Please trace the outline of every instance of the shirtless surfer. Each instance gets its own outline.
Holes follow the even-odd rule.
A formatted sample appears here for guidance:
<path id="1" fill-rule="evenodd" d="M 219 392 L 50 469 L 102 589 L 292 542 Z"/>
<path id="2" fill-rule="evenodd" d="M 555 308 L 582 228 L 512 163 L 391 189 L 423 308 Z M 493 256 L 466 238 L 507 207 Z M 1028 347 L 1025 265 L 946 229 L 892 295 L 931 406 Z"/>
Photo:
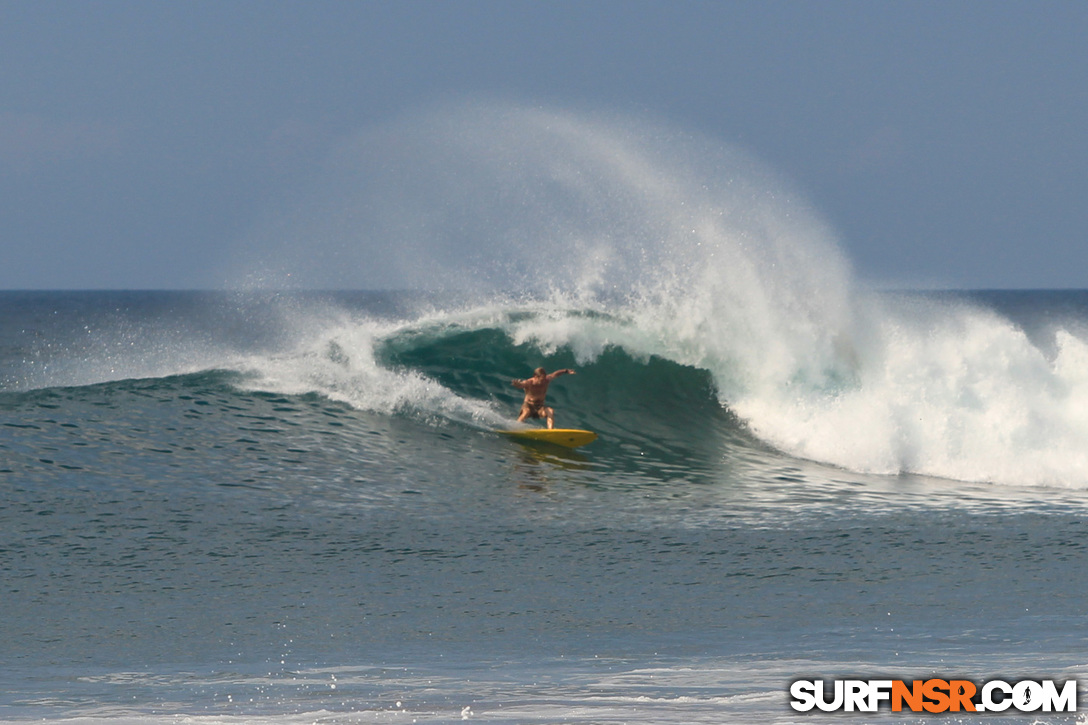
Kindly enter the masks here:
<path id="1" fill-rule="evenodd" d="M 520 423 L 529 418 L 545 418 L 548 429 L 554 429 L 554 409 L 545 405 L 545 397 L 549 384 L 556 378 L 565 374 L 576 374 L 573 369 L 564 369 L 548 374 L 542 366 L 534 370 L 534 377 L 522 380 L 513 380 L 511 385 L 525 391 L 525 398 L 517 421 Z"/>

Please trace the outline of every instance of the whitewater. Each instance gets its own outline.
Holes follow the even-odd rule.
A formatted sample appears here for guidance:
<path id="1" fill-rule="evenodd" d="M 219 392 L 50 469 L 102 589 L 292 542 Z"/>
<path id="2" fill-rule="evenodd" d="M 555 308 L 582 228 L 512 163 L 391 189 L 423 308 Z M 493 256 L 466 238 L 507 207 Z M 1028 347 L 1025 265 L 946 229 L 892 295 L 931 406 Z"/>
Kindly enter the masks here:
<path id="1" fill-rule="evenodd" d="M 798 191 L 740 150 L 657 123 L 613 115 L 475 102 L 431 109 L 348 138 L 294 202 L 282 205 L 220 261 L 226 292 L 1 292 L 0 302 L 0 557 L 3 599 L 0 720 L 175 722 L 801 722 L 834 717 L 791 712 L 785 693 L 799 677 L 1079 677 L 1083 671 L 1088 584 L 1080 574 L 1088 493 L 1088 293 L 1081 291 L 876 291 L 857 280 L 831 229 Z M 576 369 L 548 391 L 560 425 L 595 430 L 600 439 L 575 453 L 494 436 L 515 417 L 521 398 L 509 382 L 539 367 Z M 1076 716 L 1040 715 L 1002 722 L 1075 722 Z M 874 720 L 916 722 L 924 717 L 883 712 Z"/>

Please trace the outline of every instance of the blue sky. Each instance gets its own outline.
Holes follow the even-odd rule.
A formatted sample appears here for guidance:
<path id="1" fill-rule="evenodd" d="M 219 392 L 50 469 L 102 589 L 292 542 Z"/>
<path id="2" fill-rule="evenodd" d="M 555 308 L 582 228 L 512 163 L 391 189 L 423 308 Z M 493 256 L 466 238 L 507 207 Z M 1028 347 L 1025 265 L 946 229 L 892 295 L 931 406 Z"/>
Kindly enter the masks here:
<path id="1" fill-rule="evenodd" d="M 599 108 L 662 119 L 673 127 L 740 145 L 794 183 L 835 230 L 860 279 L 880 285 L 962 287 L 1088 287 L 1088 2 L 720 2 L 279 2 L 15 2 L 0 2 L 0 288 L 202 288 L 217 283 L 216 259 L 317 171 L 344 139 L 435 101 L 482 95 L 524 103 Z"/>

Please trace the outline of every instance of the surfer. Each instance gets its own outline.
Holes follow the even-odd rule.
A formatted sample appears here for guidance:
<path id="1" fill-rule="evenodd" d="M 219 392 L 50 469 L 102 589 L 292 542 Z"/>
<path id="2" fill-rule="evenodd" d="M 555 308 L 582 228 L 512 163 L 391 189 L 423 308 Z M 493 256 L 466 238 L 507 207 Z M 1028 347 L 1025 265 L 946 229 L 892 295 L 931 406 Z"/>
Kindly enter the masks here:
<path id="1" fill-rule="evenodd" d="M 554 429 L 554 409 L 545 405 L 545 397 L 549 384 L 556 378 L 565 374 L 576 374 L 573 369 L 562 369 L 549 374 L 542 366 L 534 370 L 534 377 L 522 380 L 513 380 L 511 385 L 525 391 L 525 397 L 517 422 L 521 423 L 530 418 L 545 418 L 548 429 Z"/>

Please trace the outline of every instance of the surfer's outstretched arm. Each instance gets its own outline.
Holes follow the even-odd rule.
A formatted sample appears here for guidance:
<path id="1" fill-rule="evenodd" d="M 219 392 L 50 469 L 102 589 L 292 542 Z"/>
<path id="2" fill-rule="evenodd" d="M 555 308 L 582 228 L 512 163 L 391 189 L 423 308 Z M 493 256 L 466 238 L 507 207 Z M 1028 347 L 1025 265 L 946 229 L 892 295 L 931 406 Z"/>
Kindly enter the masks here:
<path id="1" fill-rule="evenodd" d="M 558 377 L 565 374 L 575 374 L 575 370 L 571 369 L 562 369 L 554 372 L 548 375 L 547 377 L 549 381 L 553 380 Z"/>

